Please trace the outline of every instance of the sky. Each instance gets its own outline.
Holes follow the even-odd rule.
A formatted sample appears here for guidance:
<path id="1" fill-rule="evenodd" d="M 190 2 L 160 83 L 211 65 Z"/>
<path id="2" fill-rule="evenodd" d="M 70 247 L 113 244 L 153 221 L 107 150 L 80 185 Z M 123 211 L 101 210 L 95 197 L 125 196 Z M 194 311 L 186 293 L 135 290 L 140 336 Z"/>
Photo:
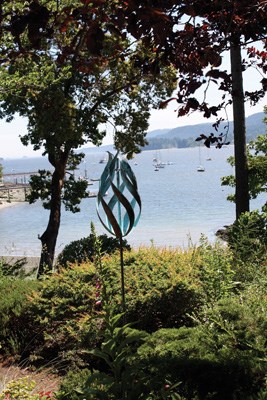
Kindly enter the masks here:
<path id="1" fill-rule="evenodd" d="M 32 146 L 23 146 L 20 140 L 19 136 L 24 136 L 27 132 L 27 120 L 17 117 L 11 122 L 7 124 L 4 120 L 0 120 L 0 157 L 5 158 L 10 158 L 33 157 L 41 156 L 42 151 L 33 151 Z M 195 112 L 188 116 L 178 118 L 176 109 L 178 104 L 174 101 L 169 103 L 168 107 L 163 110 L 153 110 L 149 122 L 149 127 L 148 131 L 159 129 L 171 129 L 177 127 L 207 122 L 213 123 L 215 121 L 215 117 L 212 119 L 206 119 L 199 113 Z M 256 88 L 260 88 L 259 82 L 262 78 L 257 70 L 251 69 L 244 73 L 243 78 L 245 90 L 252 91 Z M 222 93 L 217 90 L 217 86 L 215 84 L 211 84 L 208 91 L 207 103 L 214 104 L 220 101 L 220 97 Z M 246 104 L 246 116 L 263 111 L 264 106 L 267 105 L 267 95 L 255 106 L 251 106 L 250 104 Z M 107 131 L 107 135 L 102 144 L 112 144 L 112 134 Z M 228 116 L 229 120 L 232 120 L 231 106 L 228 109 Z M 229 64 L 229 60 L 225 60 L 226 69 Z M 197 98 L 201 101 L 202 94 Z"/>

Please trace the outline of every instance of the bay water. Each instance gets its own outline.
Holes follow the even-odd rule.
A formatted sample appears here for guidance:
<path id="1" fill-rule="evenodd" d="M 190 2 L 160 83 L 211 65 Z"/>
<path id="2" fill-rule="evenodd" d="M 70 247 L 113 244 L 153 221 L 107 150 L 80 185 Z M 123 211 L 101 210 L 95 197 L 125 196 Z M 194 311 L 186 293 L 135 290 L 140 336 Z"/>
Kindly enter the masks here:
<path id="1" fill-rule="evenodd" d="M 139 192 L 142 202 L 142 213 L 139 223 L 126 238 L 132 247 L 147 246 L 186 247 L 192 244 L 197 244 L 202 233 L 212 242 L 216 238 L 215 234 L 218 229 L 233 222 L 235 217 L 235 205 L 226 200 L 227 194 L 232 193 L 233 189 L 221 186 L 220 177 L 233 174 L 233 169 L 227 162 L 227 158 L 233 154 L 233 146 L 227 146 L 220 149 L 201 147 L 201 153 L 198 147 L 182 149 L 169 149 L 157 151 L 145 151 L 137 155 L 129 162 L 137 179 Z M 29 256 L 39 256 L 41 247 L 38 237 L 45 231 L 48 221 L 49 211 L 43 209 L 40 201 L 30 205 L 25 202 L 0 210 L 0 255 Z M 96 211 L 96 198 L 89 198 L 81 200 L 81 212 L 75 214 L 62 210 L 62 216 L 56 251 L 57 255 L 69 242 L 90 235 L 90 221 L 94 223 L 98 234 L 106 233 L 99 220 Z M 48 161 L 44 156 L 35 158 L 7 159 L 2 162 L 5 174 L 13 172 L 32 172 L 41 169 L 50 169 Z M 94 153 L 87 154 L 76 175 L 93 179 L 99 178 L 105 166 L 99 161 L 106 155 L 98 150 Z M 264 199 L 260 197 L 252 202 L 251 209 L 260 208 Z M 153 163 L 153 158 L 158 158 L 164 164 L 164 168 L 159 168 L 156 172 Z M 97 191 L 99 182 L 95 181 L 88 189 Z M 204 172 L 197 171 L 200 162 L 205 168 Z"/>

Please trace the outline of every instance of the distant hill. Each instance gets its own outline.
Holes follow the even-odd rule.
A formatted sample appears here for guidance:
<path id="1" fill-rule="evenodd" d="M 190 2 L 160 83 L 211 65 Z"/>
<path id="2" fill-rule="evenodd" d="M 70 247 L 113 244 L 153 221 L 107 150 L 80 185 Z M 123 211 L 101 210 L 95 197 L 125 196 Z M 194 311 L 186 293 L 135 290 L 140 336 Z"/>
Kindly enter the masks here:
<path id="1" fill-rule="evenodd" d="M 149 143 L 143 150 L 166 148 L 177 147 L 188 147 L 196 145 L 195 139 L 201 134 L 208 134 L 212 133 L 217 134 L 226 131 L 226 124 L 222 123 L 217 133 L 212 126 L 212 123 L 200 123 L 202 124 L 188 125 L 168 130 L 164 129 L 152 131 L 147 134 L 147 139 Z M 254 139 L 260 134 L 266 133 L 266 124 L 262 121 L 266 114 L 262 112 L 251 115 L 246 118 L 247 137 L 247 141 Z M 229 131 L 227 140 L 231 142 L 233 141 L 233 122 L 229 121 Z"/>
<path id="2" fill-rule="evenodd" d="M 212 125 L 212 123 L 200 123 L 202 124 L 188 125 L 171 129 L 159 129 L 148 132 L 146 139 L 150 143 L 141 150 L 151 150 L 165 148 L 180 148 L 197 146 L 195 140 L 201 133 L 208 134 L 213 133 L 218 135 Z M 260 134 L 266 133 L 266 124 L 262 121 L 266 114 L 262 112 L 260 113 L 256 113 L 246 118 L 247 136 L 247 141 L 254 139 Z M 85 147 L 80 150 L 86 154 L 101 153 L 108 151 L 115 153 L 113 145 L 104 145 L 106 146 L 92 147 Z M 233 142 L 233 122 L 229 121 L 229 130 L 228 141 Z M 226 126 L 225 123 L 220 126 L 219 132 L 225 132 L 224 126 Z"/>
<path id="3" fill-rule="evenodd" d="M 152 138 L 156 137 L 161 136 L 170 131 L 169 129 L 157 129 L 159 130 L 155 130 L 151 131 L 148 133 L 150 138 Z"/>
<path id="4" fill-rule="evenodd" d="M 90 147 L 84 147 L 78 150 L 80 151 L 77 152 L 82 152 L 86 154 L 99 153 L 108 152 L 106 151 L 114 152 L 114 147 L 111 143 L 111 145 L 107 145 Z"/>

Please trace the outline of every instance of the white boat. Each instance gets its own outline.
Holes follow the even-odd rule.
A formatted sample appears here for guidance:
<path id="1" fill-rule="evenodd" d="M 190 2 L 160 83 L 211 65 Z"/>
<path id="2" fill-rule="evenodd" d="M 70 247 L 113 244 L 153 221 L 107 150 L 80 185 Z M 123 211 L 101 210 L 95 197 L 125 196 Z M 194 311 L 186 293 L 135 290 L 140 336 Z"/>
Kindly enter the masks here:
<path id="1" fill-rule="evenodd" d="M 201 158 L 200 145 L 199 148 L 199 166 L 197 167 L 197 171 L 200 172 L 204 172 L 205 170 L 204 166 L 201 164 Z"/>
<path id="2" fill-rule="evenodd" d="M 99 192 L 98 190 L 88 190 L 88 197 L 91 198 L 97 197 Z M 107 191 L 104 195 L 104 196 L 108 196 L 108 192 Z"/>

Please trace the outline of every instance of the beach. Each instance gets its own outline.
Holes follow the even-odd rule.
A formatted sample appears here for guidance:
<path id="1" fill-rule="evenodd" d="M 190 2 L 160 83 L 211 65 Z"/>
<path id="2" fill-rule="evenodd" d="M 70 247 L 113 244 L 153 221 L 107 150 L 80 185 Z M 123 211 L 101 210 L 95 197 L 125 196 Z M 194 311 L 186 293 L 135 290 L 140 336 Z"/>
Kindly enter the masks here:
<path id="1" fill-rule="evenodd" d="M 0 199 L 0 210 L 6 208 L 6 207 L 10 207 L 18 204 L 19 203 L 18 201 L 8 202 L 9 201 L 4 201 Z"/>

